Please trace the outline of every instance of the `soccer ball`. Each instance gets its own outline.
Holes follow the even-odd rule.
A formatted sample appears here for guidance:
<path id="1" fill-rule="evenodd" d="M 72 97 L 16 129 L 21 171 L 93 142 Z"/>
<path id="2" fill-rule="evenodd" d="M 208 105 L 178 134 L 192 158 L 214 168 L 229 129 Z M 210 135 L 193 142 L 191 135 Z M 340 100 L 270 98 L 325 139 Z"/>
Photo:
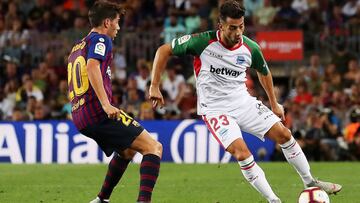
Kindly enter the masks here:
<path id="1" fill-rule="evenodd" d="M 299 197 L 298 202 L 299 203 L 330 203 L 329 197 L 326 192 L 321 189 L 318 187 L 309 187 L 302 191 Z"/>

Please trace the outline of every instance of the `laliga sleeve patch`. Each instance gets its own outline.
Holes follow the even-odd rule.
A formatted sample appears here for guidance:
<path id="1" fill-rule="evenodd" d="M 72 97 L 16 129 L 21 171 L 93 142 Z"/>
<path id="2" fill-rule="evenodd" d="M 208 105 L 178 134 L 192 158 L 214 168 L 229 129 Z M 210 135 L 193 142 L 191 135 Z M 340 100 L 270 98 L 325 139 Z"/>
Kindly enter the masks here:
<path id="1" fill-rule="evenodd" d="M 95 48 L 94 53 L 104 56 L 105 56 L 105 52 L 106 48 L 105 44 L 101 42 L 98 42 L 95 46 Z"/>
<path id="2" fill-rule="evenodd" d="M 186 35 L 184 36 L 179 38 L 178 41 L 178 45 L 180 45 L 188 41 L 189 39 L 190 41 L 191 35 Z"/>

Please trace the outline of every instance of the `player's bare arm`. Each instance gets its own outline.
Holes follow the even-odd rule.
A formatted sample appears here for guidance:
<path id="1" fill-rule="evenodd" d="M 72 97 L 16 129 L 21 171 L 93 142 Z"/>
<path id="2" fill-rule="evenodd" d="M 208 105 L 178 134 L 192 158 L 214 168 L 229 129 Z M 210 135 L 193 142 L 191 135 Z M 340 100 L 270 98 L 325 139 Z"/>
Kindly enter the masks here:
<path id="1" fill-rule="evenodd" d="M 164 70 L 169 57 L 172 55 L 172 49 L 170 44 L 165 44 L 160 47 L 157 50 L 154 60 L 151 76 L 151 84 L 149 90 L 149 99 L 151 99 L 153 104 L 153 108 L 154 108 L 158 105 L 161 107 L 165 106 L 164 105 L 164 100 L 162 95 L 160 91 L 160 82 L 161 74 L 162 74 Z"/>
<path id="2" fill-rule="evenodd" d="M 274 88 L 273 84 L 272 75 L 270 71 L 268 71 L 268 72 L 266 75 L 258 72 L 257 73 L 259 80 L 267 95 L 269 99 L 272 111 L 284 121 L 285 120 L 284 111 L 283 107 L 279 104 L 278 103 L 274 92 Z"/>
<path id="3" fill-rule="evenodd" d="M 100 68 L 100 63 L 98 60 L 89 58 L 87 62 L 87 68 L 88 76 L 90 83 L 94 90 L 102 106 L 102 107 L 107 114 L 109 118 L 113 118 L 111 119 L 117 118 L 117 116 L 120 111 L 119 109 L 111 105 L 110 102 L 107 97 L 103 83 L 103 80 L 101 76 Z"/>

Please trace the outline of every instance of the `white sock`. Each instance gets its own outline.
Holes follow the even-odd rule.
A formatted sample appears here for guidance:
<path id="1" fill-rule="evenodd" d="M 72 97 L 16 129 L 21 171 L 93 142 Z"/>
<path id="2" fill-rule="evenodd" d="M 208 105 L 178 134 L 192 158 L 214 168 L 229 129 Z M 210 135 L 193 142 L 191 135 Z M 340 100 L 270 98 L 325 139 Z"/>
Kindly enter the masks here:
<path id="1" fill-rule="evenodd" d="M 266 179 L 265 175 L 262 169 L 258 166 L 254 160 L 254 159 L 252 155 L 246 159 L 242 161 L 238 161 L 239 164 L 242 172 L 247 181 L 259 192 L 265 197 L 268 201 L 277 199 L 279 198 L 275 195 Z"/>
<path id="2" fill-rule="evenodd" d="M 294 138 L 292 136 L 289 141 L 285 143 L 280 145 L 282 149 L 284 155 L 287 160 L 296 170 L 302 179 L 302 180 L 306 185 L 312 182 L 313 178 L 310 172 L 310 167 L 308 162 L 301 148 Z"/>

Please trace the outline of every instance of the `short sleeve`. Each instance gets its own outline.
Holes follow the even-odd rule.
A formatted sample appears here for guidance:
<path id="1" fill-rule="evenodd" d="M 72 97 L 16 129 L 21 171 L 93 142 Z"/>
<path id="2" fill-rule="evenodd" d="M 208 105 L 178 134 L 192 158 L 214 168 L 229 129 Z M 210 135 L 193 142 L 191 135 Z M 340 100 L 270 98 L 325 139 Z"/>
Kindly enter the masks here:
<path id="1" fill-rule="evenodd" d="M 185 35 L 179 38 L 173 39 L 171 44 L 174 56 L 175 55 L 180 56 L 189 54 L 194 55 L 193 49 L 194 43 L 194 41 L 191 35 Z"/>
<path id="2" fill-rule="evenodd" d="M 208 32 L 199 33 L 190 35 L 185 35 L 179 38 L 177 38 L 173 39 L 171 44 L 173 55 L 181 56 L 183 55 L 187 55 L 200 56 L 202 52 L 206 47 L 210 43 L 211 39 L 216 38 L 216 34 L 212 31 L 208 31 Z"/>
<path id="3" fill-rule="evenodd" d="M 89 43 L 88 50 L 87 59 L 93 58 L 94 59 L 98 59 L 99 61 L 103 61 L 105 60 L 108 53 L 111 52 L 112 48 L 112 46 L 111 39 L 108 37 L 104 35 L 95 35 L 95 36 L 91 38 Z"/>
<path id="4" fill-rule="evenodd" d="M 264 75 L 267 75 L 269 71 L 268 68 L 268 66 L 264 58 L 259 46 L 253 46 L 253 47 L 251 51 L 252 57 L 252 61 L 251 68 L 253 68 L 257 70 L 259 72 Z"/>

